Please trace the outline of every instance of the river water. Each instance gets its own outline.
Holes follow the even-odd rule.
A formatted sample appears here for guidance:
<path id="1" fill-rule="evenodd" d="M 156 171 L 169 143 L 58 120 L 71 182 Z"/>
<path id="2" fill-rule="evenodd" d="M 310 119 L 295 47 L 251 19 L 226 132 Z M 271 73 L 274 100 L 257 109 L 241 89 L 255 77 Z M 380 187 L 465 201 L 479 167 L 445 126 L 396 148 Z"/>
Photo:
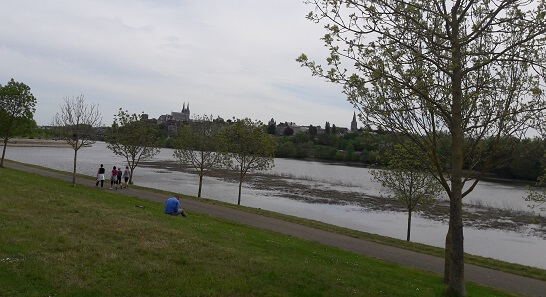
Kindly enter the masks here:
<path id="1" fill-rule="evenodd" d="M 407 213 L 394 211 L 378 211 L 354 204 L 309 203 L 304 201 L 287 198 L 287 191 L 264 189 L 248 184 L 243 184 L 241 204 L 246 206 L 265 209 L 286 214 L 315 220 L 348 228 L 405 240 L 407 223 Z M 546 269 L 544 226 L 528 224 L 516 230 L 464 227 L 465 249 L 468 253 Z M 288 182 L 325 190 L 379 196 L 382 190 L 379 185 L 371 181 L 369 170 L 365 168 L 287 159 L 275 159 L 275 167 L 271 170 L 263 173 L 282 178 Z M 174 160 L 171 149 L 162 149 L 161 153 L 153 158 L 155 167 L 144 163 L 134 171 L 134 184 L 195 196 L 198 189 L 197 175 L 186 172 L 178 171 L 171 165 Z M 466 211 L 471 211 L 476 205 L 518 212 L 528 212 L 527 203 L 522 198 L 526 193 L 525 187 L 516 185 L 481 182 L 474 191 L 464 199 Z M 7 147 L 6 158 L 17 161 L 72 172 L 73 149 L 67 148 L 18 147 Z M 81 149 L 78 153 L 78 173 L 94 177 L 100 163 L 104 164 L 108 172 L 112 166 L 125 166 L 124 159 L 114 155 L 101 141 L 91 147 Z M 428 219 L 416 213 L 412 219 L 412 241 L 442 247 L 447 233 L 447 221 Z M 229 180 L 204 176 L 202 197 L 232 203 L 237 203 L 238 184 Z M 157 164 L 166 164 L 158 167 Z"/>

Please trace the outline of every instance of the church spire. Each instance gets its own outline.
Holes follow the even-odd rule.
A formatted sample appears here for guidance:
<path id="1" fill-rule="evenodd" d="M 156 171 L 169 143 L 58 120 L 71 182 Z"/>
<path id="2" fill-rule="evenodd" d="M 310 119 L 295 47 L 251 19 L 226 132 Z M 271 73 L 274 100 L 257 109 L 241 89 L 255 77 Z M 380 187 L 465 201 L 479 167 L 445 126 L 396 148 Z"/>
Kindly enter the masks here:
<path id="1" fill-rule="evenodd" d="M 356 112 L 354 112 L 353 119 L 351 123 L 351 131 L 353 132 L 357 130 L 358 129 L 357 127 Z"/>

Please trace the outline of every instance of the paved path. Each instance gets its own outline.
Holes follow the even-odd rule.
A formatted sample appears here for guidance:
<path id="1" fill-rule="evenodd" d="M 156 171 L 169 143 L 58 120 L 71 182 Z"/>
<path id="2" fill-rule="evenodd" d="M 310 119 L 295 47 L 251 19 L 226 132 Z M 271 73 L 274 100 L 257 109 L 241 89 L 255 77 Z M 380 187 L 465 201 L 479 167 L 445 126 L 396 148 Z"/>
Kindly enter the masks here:
<path id="1" fill-rule="evenodd" d="M 183 203 L 185 210 L 206 214 L 212 217 L 220 218 L 312 241 L 336 247 L 359 254 L 371 256 L 380 259 L 436 273 L 443 275 L 443 258 L 432 256 L 342 235 L 269 217 L 258 215 L 235 209 L 193 200 L 185 200 Z M 531 296 L 546 297 L 546 282 L 469 264 L 465 264 L 465 280 L 519 294 Z M 28 166 L 21 165 L 7 161 L 3 163 L 6 167 L 21 170 L 64 180 L 71 181 L 71 176 Z M 166 196 L 149 191 L 130 188 L 118 192 L 122 194 L 148 200 L 164 203 Z M 93 187 L 93 181 L 84 180 L 80 184 Z"/>

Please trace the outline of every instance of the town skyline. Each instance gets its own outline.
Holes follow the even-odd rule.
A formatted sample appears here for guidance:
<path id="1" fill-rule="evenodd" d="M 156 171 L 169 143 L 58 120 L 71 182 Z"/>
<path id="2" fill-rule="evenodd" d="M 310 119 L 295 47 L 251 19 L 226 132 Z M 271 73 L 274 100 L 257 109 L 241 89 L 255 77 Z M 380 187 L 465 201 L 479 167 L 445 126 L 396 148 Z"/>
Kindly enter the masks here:
<path id="1" fill-rule="evenodd" d="M 304 18 L 313 6 L 289 0 L 279 0 L 273 6 L 251 1 L 221 2 L 153 2 L 142 0 L 128 2 L 82 1 L 75 3 L 57 0 L 46 0 L 38 3 L 23 1 L 8 1 L 0 12 L 5 24 L 0 30 L 3 45 L 0 49 L 1 66 L 0 85 L 12 79 L 27 84 L 37 100 L 35 119 L 38 125 L 49 125 L 64 99 L 85 95 L 86 102 L 98 104 L 105 125 L 110 125 L 119 107 L 134 113 L 146 112 L 151 115 L 180 110 L 182 102 L 191 102 L 192 108 L 202 114 L 242 118 L 247 117 L 265 122 L 273 117 L 279 121 L 292 121 L 303 124 L 324 125 L 325 121 L 347 126 L 354 107 L 347 102 L 340 86 L 310 75 L 309 70 L 300 66 L 296 59 L 303 51 L 318 60 L 328 55 L 320 39 L 325 33 L 323 29 Z"/>

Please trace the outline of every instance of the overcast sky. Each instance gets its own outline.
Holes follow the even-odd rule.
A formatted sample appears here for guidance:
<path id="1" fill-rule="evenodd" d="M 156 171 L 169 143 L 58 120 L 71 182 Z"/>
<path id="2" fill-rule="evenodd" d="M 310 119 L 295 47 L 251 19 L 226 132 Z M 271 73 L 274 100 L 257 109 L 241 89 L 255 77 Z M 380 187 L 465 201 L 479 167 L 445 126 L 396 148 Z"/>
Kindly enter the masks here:
<path id="1" fill-rule="evenodd" d="M 120 107 L 134 113 L 146 112 L 152 118 L 175 111 L 180 111 L 184 102 L 190 104 L 192 115 L 211 115 L 225 118 L 246 117 L 266 122 L 273 118 L 278 122 L 291 121 L 301 125 L 323 125 L 327 121 L 340 127 L 350 127 L 354 109 L 341 92 L 341 87 L 311 75 L 309 70 L 301 67 L 295 60 L 301 53 L 305 53 L 312 59 L 322 62 L 328 53 L 320 40 L 324 33 L 322 26 L 306 20 L 305 15 L 314 8 L 300 0 L 212 0 L 194 1 L 156 0 L 106 1 L 26 0 L 3 0 L 0 12 L 0 83 L 5 84 L 12 78 L 30 86 L 37 101 L 35 119 L 39 125 L 48 125 L 65 97 L 74 97 L 83 93 L 88 103 L 98 103 L 104 124 L 110 125 L 114 115 Z"/>

